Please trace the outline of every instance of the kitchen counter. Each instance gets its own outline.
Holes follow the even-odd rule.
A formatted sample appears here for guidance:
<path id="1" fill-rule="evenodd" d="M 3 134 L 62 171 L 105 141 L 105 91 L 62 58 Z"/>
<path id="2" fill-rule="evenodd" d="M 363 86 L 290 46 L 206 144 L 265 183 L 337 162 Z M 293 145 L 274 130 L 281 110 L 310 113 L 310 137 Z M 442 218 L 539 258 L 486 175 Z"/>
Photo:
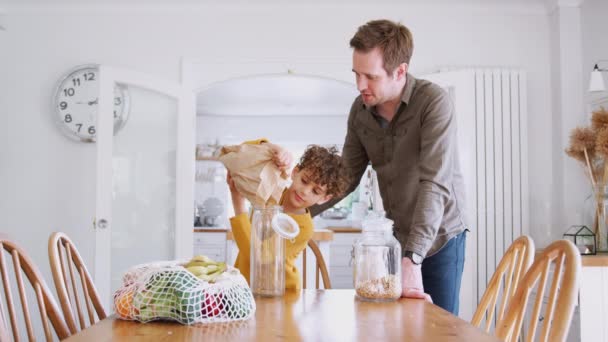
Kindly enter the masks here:
<path id="1" fill-rule="evenodd" d="M 312 240 L 319 242 L 320 241 L 332 241 L 334 232 L 330 230 L 326 229 L 319 229 L 314 231 L 312 238 Z M 226 239 L 229 240 L 234 240 L 234 237 L 232 231 L 227 231 L 226 234 Z"/>
<path id="2" fill-rule="evenodd" d="M 593 255 L 583 255 L 582 258 L 582 263 L 583 267 L 608 267 L 608 253 L 604 252 Z"/>
<path id="3" fill-rule="evenodd" d="M 193 231 L 196 233 L 222 233 L 226 234 L 226 239 L 231 241 L 235 239 L 234 238 L 231 230 L 226 228 L 209 228 L 195 227 Z M 333 235 L 335 231 L 328 229 L 318 229 L 314 231 L 312 239 L 316 241 L 333 241 Z"/>
<path id="4" fill-rule="evenodd" d="M 582 263 L 582 267 L 608 267 L 608 252 L 599 252 L 595 255 L 581 255 Z M 539 256 L 543 251 L 543 249 L 538 249 L 535 253 L 535 259 L 539 257 Z"/>
<path id="5" fill-rule="evenodd" d="M 196 233 L 205 233 L 212 232 L 210 233 L 217 232 L 224 232 L 224 233 L 230 230 L 229 228 L 225 228 L 217 227 L 219 228 L 201 227 L 194 227 L 193 232 Z"/>
<path id="6" fill-rule="evenodd" d="M 333 231 L 335 233 L 361 233 L 362 229 L 359 227 L 352 227 L 334 226 L 329 226 L 325 227 L 325 229 Z"/>

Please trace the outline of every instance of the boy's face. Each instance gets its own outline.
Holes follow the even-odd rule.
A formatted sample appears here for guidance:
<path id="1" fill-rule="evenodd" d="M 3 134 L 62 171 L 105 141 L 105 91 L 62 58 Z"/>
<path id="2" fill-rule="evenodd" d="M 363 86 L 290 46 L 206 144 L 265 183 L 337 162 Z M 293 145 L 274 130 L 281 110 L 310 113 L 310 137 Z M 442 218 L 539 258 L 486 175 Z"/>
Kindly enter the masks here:
<path id="1" fill-rule="evenodd" d="M 290 202 L 293 207 L 302 208 L 307 208 L 315 204 L 321 204 L 327 202 L 332 196 L 326 193 L 328 187 L 316 183 L 312 181 L 309 172 L 303 170 L 299 170 L 297 167 L 292 170 L 292 183 L 289 189 L 286 200 Z"/>

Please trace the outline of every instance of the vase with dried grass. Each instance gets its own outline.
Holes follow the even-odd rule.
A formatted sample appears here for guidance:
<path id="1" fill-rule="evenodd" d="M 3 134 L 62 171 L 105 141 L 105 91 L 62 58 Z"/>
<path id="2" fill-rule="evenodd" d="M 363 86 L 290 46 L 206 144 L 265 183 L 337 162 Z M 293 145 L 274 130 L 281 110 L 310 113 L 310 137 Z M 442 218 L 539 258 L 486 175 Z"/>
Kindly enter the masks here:
<path id="1" fill-rule="evenodd" d="M 608 111 L 602 108 L 592 113 L 591 123 L 591 127 L 578 127 L 573 130 L 570 137 L 570 144 L 566 150 L 567 154 L 581 163 L 592 186 L 592 193 L 586 202 L 591 204 L 586 204 L 589 222 L 593 231 L 596 235 L 598 245 L 597 251 L 608 251 Z"/>

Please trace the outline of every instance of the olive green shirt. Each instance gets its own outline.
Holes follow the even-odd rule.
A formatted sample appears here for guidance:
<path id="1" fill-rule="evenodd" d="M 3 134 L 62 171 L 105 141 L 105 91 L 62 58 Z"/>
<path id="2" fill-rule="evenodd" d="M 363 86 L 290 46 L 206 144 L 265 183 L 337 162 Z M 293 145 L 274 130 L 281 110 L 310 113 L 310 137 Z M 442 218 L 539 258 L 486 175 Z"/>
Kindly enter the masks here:
<path id="1" fill-rule="evenodd" d="M 452 238 L 465 230 L 464 213 L 464 184 L 459 164 L 456 133 L 456 121 L 453 104 L 447 92 L 437 85 L 407 74 L 407 80 L 397 112 L 390 122 L 379 116 L 374 107 L 368 108 L 364 105 L 360 96 L 356 98 L 351 108 L 343 151 L 344 162 L 352 178 L 347 194 L 355 190 L 369 162 L 377 173 L 380 192 L 387 217 L 395 221 L 394 234 L 402 246 L 402 251 L 412 251 L 424 257 L 436 253 Z M 311 213 L 315 215 L 337 203 L 342 198 L 335 198 L 324 205 L 311 207 Z"/>

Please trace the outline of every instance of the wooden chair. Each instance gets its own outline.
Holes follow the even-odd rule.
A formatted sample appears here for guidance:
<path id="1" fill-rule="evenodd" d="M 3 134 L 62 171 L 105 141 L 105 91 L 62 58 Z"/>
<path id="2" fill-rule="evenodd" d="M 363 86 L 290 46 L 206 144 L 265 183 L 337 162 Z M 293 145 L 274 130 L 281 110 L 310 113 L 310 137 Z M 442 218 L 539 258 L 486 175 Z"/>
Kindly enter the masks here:
<path id="1" fill-rule="evenodd" d="M 39 271 L 33 262 L 19 246 L 5 236 L 0 234 L 0 271 L 2 278 L 2 286 L 4 290 L 8 315 L 7 323 L 8 325 L 10 320 L 10 326 L 12 330 L 12 338 L 16 341 L 20 341 L 20 335 L 19 324 L 23 322 L 29 340 L 32 341 L 36 339 L 33 327 L 29 306 L 29 302 L 26 293 L 22 272 L 26 275 L 36 297 L 37 302 L 45 337 L 48 342 L 53 340 L 52 328 L 53 329 L 59 339 L 64 339 L 70 336 L 71 334 L 52 295 Z M 17 317 L 12 290 L 12 285 L 9 279 L 9 267 L 6 260 L 5 251 L 12 257 L 13 271 L 23 314 L 23 320 Z M 10 336 L 4 336 L 0 335 L 0 337 L 7 338 L 10 340 Z M 9 335 L 6 327 L 4 334 Z M 50 320 L 52 329 L 49 325 Z"/>
<path id="2" fill-rule="evenodd" d="M 322 277 L 323 283 L 325 289 L 331 289 L 331 284 L 326 264 L 319 248 L 317 244 L 314 240 L 309 240 L 307 249 L 305 249 L 304 249 L 302 257 L 303 267 L 303 288 L 306 289 L 306 282 L 307 274 L 306 276 L 307 252 L 308 248 L 312 251 L 316 260 L 315 275 L 315 281 L 316 289 L 319 289 L 320 282 L 319 275 Z"/>
<path id="3" fill-rule="evenodd" d="M 535 302 L 530 317 L 526 319 L 531 323 L 527 330 L 526 341 L 533 341 L 535 337 L 545 290 L 551 266 L 554 265 L 548 301 L 545 309 L 542 329 L 538 341 L 565 341 L 567 336 L 578 294 L 582 266 L 580 253 L 572 242 L 565 240 L 558 240 L 548 246 L 534 262 L 521 281 L 508 307 L 503 320 L 497 324 L 496 334 L 498 338 L 507 342 L 513 342 L 518 341 L 529 298 L 533 288 L 537 289 Z"/>
<path id="4" fill-rule="evenodd" d="M 83 307 L 85 307 L 88 315 L 88 325 L 93 325 L 99 320 L 105 319 L 107 317 L 97 291 L 90 275 L 79 253 L 74 244 L 64 233 L 58 232 L 54 232 L 50 237 L 48 243 L 48 249 L 50 265 L 52 272 L 56 290 L 66 322 L 72 334 L 74 334 L 87 327 L 87 322 L 83 313 Z M 78 326 L 76 323 L 76 312 L 78 317 Z M 79 273 L 76 277 L 74 269 Z M 94 319 L 96 313 L 98 320 Z"/>
<path id="5" fill-rule="evenodd" d="M 486 290 L 482 297 L 473 317 L 471 323 L 475 326 L 480 327 L 485 317 L 485 331 L 490 332 L 492 325 L 495 312 L 498 323 L 503 319 L 505 310 L 509 301 L 511 300 L 523 276 L 530 266 L 534 258 L 535 249 L 533 240 L 527 236 L 521 236 L 514 241 L 504 254 L 487 286 Z M 501 296 L 500 306 L 497 311 L 496 305 L 499 296 Z"/>
<path id="6" fill-rule="evenodd" d="M 4 342 L 5 341 L 10 341 L 9 333 L 8 332 L 3 315 L 4 309 L 3 311 L 1 300 L 0 301 L 0 341 Z"/>

